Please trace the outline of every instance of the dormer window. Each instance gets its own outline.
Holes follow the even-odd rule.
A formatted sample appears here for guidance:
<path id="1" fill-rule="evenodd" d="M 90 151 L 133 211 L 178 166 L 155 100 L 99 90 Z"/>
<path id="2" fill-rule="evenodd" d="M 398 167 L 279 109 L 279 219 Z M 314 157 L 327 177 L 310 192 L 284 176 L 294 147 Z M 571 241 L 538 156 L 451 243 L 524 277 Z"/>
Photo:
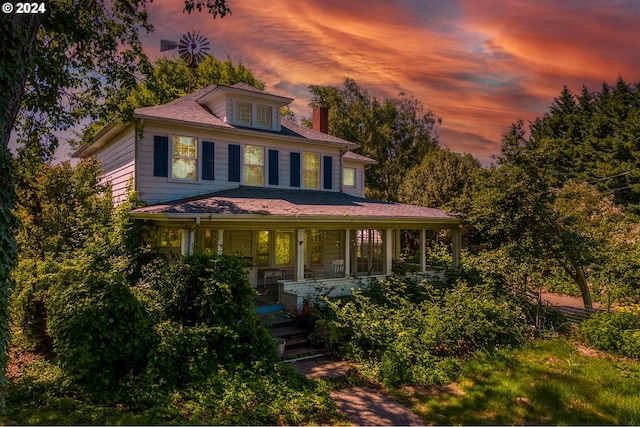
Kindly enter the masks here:
<path id="1" fill-rule="evenodd" d="M 235 123 L 240 125 L 251 126 L 252 124 L 252 104 L 248 103 L 241 102 L 237 102 L 236 105 Z"/>
<path id="2" fill-rule="evenodd" d="M 274 106 L 243 101 L 235 100 L 230 108 L 232 109 L 233 124 L 240 126 L 248 127 L 271 130 L 277 130 L 279 123 L 274 115 Z"/>
<path id="3" fill-rule="evenodd" d="M 257 105 L 256 125 L 265 128 L 272 129 L 272 122 L 273 118 L 272 116 L 273 108 L 269 106 Z"/>

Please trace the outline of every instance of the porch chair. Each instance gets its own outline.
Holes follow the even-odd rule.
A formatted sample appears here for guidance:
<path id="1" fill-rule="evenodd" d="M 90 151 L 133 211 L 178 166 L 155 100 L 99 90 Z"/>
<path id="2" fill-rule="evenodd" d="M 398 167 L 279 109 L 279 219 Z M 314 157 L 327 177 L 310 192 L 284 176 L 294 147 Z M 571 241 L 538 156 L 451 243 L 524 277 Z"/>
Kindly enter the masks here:
<path id="1" fill-rule="evenodd" d="M 344 273 L 345 269 L 344 260 L 334 260 L 332 263 L 332 276 L 333 278 L 344 277 Z"/>

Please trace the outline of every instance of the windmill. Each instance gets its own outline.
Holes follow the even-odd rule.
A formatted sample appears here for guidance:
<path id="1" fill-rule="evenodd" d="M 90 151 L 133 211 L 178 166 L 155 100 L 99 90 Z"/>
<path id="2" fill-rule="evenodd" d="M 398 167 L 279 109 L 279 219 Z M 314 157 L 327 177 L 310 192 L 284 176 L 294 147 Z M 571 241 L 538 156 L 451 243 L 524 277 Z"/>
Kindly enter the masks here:
<path id="1" fill-rule="evenodd" d="M 190 69 L 188 82 L 189 86 L 188 91 L 191 92 L 191 77 L 197 67 L 205 58 L 210 48 L 210 44 L 205 36 L 194 30 L 182 35 L 179 42 L 168 40 L 161 40 L 160 52 L 176 49 L 177 47 L 179 55 L 186 63 Z"/>

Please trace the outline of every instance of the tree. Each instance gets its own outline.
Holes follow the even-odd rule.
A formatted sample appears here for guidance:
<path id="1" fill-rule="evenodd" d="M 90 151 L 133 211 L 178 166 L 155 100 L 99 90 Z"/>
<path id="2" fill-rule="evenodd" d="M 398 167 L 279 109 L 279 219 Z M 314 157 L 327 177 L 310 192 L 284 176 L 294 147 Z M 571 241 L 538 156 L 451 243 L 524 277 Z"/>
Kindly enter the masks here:
<path id="1" fill-rule="evenodd" d="M 208 55 L 194 68 L 190 68 L 188 64 L 180 58 L 172 59 L 160 58 L 152 66 L 148 76 L 133 88 L 124 87 L 116 92 L 112 98 L 111 107 L 101 119 L 86 127 L 82 136 L 82 142 L 90 142 L 94 134 L 109 121 L 118 120 L 126 123 L 133 120 L 133 113 L 136 108 L 159 105 L 172 101 L 211 84 L 231 86 L 236 83 L 242 82 L 261 90 L 265 89 L 265 83 L 254 76 L 251 72 L 241 61 L 234 65 L 230 58 L 222 62 L 212 55 Z M 79 143 L 71 140 L 72 146 Z"/>
<path id="2" fill-rule="evenodd" d="M 96 159 L 85 159 L 73 168 L 68 161 L 55 166 L 41 164 L 35 174 L 22 166 L 24 158 L 20 155 L 17 160 L 17 187 L 18 201 L 14 214 L 19 220 L 16 235 L 19 248 L 19 259 L 34 261 L 48 258 L 61 258 L 73 256 L 75 251 L 83 247 L 94 233 L 105 232 L 99 228 L 105 227 L 111 218 L 112 204 L 110 187 L 100 182 L 101 169 Z"/>
<path id="3" fill-rule="evenodd" d="M 398 201 L 398 189 L 403 178 L 410 169 L 420 163 L 425 154 L 431 150 L 439 147 L 436 129 L 442 120 L 429 110 L 425 111 L 421 102 L 401 93 L 398 98 L 379 100 L 369 95 L 367 91 L 359 86 L 352 79 L 346 79 L 342 89 L 330 86 L 310 86 L 310 90 L 314 96 L 312 106 L 321 105 L 329 108 L 329 134 L 360 144 L 359 153 L 377 160 L 378 164 L 371 166 L 367 186 L 367 196 L 392 201 Z"/>
<path id="4" fill-rule="evenodd" d="M 560 269 L 579 289 L 586 308 L 592 308 L 592 291 L 596 281 L 603 277 L 615 262 L 613 256 L 623 248 L 632 249 L 633 245 L 613 244 L 617 241 L 623 242 L 625 233 L 620 225 L 629 222 L 623 207 L 615 203 L 613 195 L 604 195 L 593 185 L 573 180 L 560 182 L 558 188 L 550 185 L 558 182 L 550 159 L 557 155 L 553 146 L 525 140 L 523 122 L 517 122 L 503 138 L 502 156 L 498 157 L 499 166 L 482 172 L 474 188 L 466 219 L 472 230 L 472 235 L 488 249 L 507 250 L 510 257 L 535 266 L 540 270 Z"/>
<path id="5" fill-rule="evenodd" d="M 15 199 L 13 178 L 14 174 L 8 144 L 12 129 L 18 129 L 18 140 L 30 146 L 39 146 L 50 154 L 57 146 L 56 135 L 49 131 L 65 129 L 86 117 L 95 117 L 107 107 L 114 88 L 134 84 L 137 70 L 144 70 L 146 61 L 138 37 L 139 30 L 151 31 L 153 27 L 147 21 L 146 0 L 80 0 L 72 2 L 58 0 L 46 2 L 47 11 L 42 14 L 0 14 L 0 34 L 3 44 L 0 54 L 0 128 L 0 372 L 0 410 L 4 408 L 5 371 L 9 338 L 7 305 L 11 288 L 10 273 L 15 263 L 16 247 L 12 229 L 16 223 L 11 213 Z M 223 17 L 230 12 L 225 0 L 185 0 L 185 12 L 207 10 L 214 17 Z"/>
<path id="6" fill-rule="evenodd" d="M 548 161 L 545 167 L 549 185 L 558 187 L 570 180 L 586 181 L 595 184 L 605 194 L 613 194 L 616 202 L 624 205 L 636 212 L 640 211 L 640 170 L 636 167 L 640 162 L 640 83 L 627 84 L 620 77 L 614 87 L 604 83 L 600 91 L 590 91 L 584 86 L 580 94 L 574 94 L 565 87 L 561 94 L 553 101 L 548 113 L 532 122 L 529 127 L 530 138 L 524 144 L 524 151 L 545 149 L 548 155 Z"/>
<path id="7" fill-rule="evenodd" d="M 473 184 L 480 170 L 480 163 L 469 154 L 459 154 L 446 149 L 433 149 L 425 154 L 420 164 L 410 169 L 401 182 L 398 193 L 400 202 L 435 208 L 450 208 L 454 206 L 454 200 L 458 198 L 468 198 Z"/>

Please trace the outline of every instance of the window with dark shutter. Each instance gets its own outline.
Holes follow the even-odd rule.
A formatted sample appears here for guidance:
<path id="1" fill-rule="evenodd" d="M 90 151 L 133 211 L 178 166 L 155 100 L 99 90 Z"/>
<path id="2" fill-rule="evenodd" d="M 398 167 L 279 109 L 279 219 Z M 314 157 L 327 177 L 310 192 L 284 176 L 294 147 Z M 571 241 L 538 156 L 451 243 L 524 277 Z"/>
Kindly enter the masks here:
<path id="1" fill-rule="evenodd" d="M 290 152 L 290 187 L 300 187 L 300 153 L 296 152 Z"/>
<path id="2" fill-rule="evenodd" d="M 324 182 L 323 189 L 332 189 L 332 156 L 324 156 L 323 161 L 323 184 Z"/>
<path id="3" fill-rule="evenodd" d="M 276 150 L 269 150 L 268 155 L 269 166 L 268 175 L 268 181 L 269 185 L 279 185 L 279 152 Z"/>
<path id="4" fill-rule="evenodd" d="M 202 180 L 214 180 L 214 142 L 204 141 L 202 143 Z"/>
<path id="5" fill-rule="evenodd" d="M 157 134 L 154 138 L 154 176 L 161 177 L 168 177 L 168 136 L 158 136 Z"/>
<path id="6" fill-rule="evenodd" d="M 231 145 L 231 143 L 228 147 L 228 181 L 233 182 L 240 182 L 241 165 L 240 162 L 240 145 Z"/>

